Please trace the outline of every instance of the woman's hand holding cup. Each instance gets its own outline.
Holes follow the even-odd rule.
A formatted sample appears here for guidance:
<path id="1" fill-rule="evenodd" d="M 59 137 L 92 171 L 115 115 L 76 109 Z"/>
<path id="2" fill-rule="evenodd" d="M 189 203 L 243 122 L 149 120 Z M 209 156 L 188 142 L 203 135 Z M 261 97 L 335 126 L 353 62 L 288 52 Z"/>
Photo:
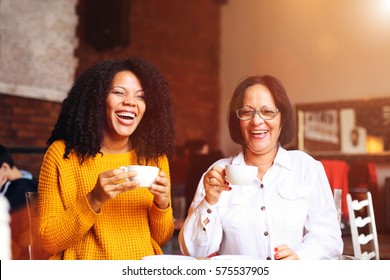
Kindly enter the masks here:
<path id="1" fill-rule="evenodd" d="M 231 189 L 228 182 L 224 179 L 226 174 L 224 168 L 217 166 L 213 166 L 205 175 L 203 180 L 203 184 L 205 189 L 206 194 L 205 198 L 208 203 L 212 205 L 216 204 L 219 200 L 222 191 L 230 191 Z"/>
<path id="2" fill-rule="evenodd" d="M 97 181 L 93 189 L 87 194 L 87 198 L 92 209 L 96 212 L 98 212 L 103 204 L 108 200 L 114 199 L 117 195 L 125 191 L 132 190 L 136 188 L 139 182 L 135 181 L 130 181 L 126 179 L 136 176 L 136 172 L 124 172 L 119 167 L 118 169 L 110 170 L 99 174 Z"/>

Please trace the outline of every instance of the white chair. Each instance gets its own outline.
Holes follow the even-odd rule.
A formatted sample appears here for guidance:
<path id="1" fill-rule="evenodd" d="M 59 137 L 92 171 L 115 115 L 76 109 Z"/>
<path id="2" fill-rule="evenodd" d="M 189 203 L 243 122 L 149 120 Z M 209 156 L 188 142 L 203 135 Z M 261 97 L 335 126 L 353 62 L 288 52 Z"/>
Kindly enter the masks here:
<path id="1" fill-rule="evenodd" d="M 2 195 L 0 195 L 0 243 L 1 247 L 0 254 L 0 260 L 8 260 L 12 259 L 11 242 L 11 229 L 10 224 L 11 218 L 9 214 L 9 208 L 10 208 L 8 200 Z"/>
<path id="2" fill-rule="evenodd" d="M 341 227 L 342 208 L 342 189 L 334 189 L 333 193 L 334 197 L 334 201 L 336 208 L 338 216 L 339 223 Z"/>
<path id="3" fill-rule="evenodd" d="M 380 260 L 379 249 L 376 225 L 373 205 L 371 193 L 367 191 L 367 198 L 362 200 L 352 199 L 351 194 L 347 193 L 347 201 L 351 234 L 353 246 L 354 254 L 355 257 L 362 260 L 368 260 L 373 259 Z"/>

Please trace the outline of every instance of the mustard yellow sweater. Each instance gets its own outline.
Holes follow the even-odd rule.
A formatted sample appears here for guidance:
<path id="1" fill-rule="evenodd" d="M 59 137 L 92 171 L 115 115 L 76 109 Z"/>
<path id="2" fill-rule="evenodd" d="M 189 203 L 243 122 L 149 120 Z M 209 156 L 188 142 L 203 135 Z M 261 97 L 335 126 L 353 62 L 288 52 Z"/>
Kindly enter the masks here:
<path id="1" fill-rule="evenodd" d="M 161 247 L 168 242 L 174 231 L 173 215 L 171 206 L 165 210 L 159 210 L 153 202 L 153 196 L 147 188 L 139 187 L 132 191 L 128 191 L 120 194 L 114 199 L 106 202 L 99 213 L 95 213 L 90 207 L 86 197 L 87 193 L 94 189 L 99 173 L 128 165 L 137 164 L 137 157 L 135 151 L 123 154 L 112 154 L 98 155 L 93 159 L 86 159 L 81 166 L 79 160 L 72 152 L 69 159 L 63 159 L 65 145 L 63 141 L 56 141 L 50 146 L 45 154 L 40 174 L 38 191 L 39 197 L 39 210 L 41 219 L 40 230 L 43 246 L 48 252 L 52 254 L 51 259 L 90 259 L 94 260 L 105 259 L 140 259 L 144 256 L 162 253 Z M 168 160 L 165 156 L 159 158 L 159 167 L 170 179 Z"/>

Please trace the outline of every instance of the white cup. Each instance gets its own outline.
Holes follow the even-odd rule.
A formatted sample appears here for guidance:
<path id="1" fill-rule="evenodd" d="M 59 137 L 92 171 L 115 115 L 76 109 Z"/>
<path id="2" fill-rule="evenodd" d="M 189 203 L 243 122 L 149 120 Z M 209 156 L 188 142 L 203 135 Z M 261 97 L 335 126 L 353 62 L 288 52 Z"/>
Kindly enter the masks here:
<path id="1" fill-rule="evenodd" d="M 254 181 L 257 176 L 258 171 L 258 167 L 254 166 L 244 165 L 227 165 L 225 166 L 226 170 L 226 177 L 229 182 L 234 185 L 249 185 Z"/>
<path id="2" fill-rule="evenodd" d="M 133 165 L 129 165 L 131 166 L 121 166 L 120 168 L 126 172 L 133 171 L 137 172 L 136 176 L 126 179 L 129 180 L 134 181 L 138 181 L 140 187 L 149 187 L 155 180 L 159 172 L 159 168 L 154 166 Z"/>

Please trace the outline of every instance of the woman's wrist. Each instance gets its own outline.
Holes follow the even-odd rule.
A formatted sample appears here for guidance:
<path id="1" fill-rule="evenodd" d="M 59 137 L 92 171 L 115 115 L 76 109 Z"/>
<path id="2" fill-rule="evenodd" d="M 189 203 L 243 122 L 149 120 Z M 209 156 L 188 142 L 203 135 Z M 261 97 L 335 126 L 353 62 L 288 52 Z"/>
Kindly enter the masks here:
<path id="1" fill-rule="evenodd" d="M 93 190 L 87 194 L 87 199 L 90 206 L 92 210 L 96 212 L 97 213 L 99 212 L 101 207 L 103 203 L 98 200 L 94 198 L 93 193 L 92 195 Z"/>
<path id="2" fill-rule="evenodd" d="M 169 201 L 160 203 L 157 202 L 155 198 L 154 200 L 154 204 L 157 205 L 155 206 L 161 210 L 167 210 L 165 209 L 169 208 L 170 204 Z"/>

